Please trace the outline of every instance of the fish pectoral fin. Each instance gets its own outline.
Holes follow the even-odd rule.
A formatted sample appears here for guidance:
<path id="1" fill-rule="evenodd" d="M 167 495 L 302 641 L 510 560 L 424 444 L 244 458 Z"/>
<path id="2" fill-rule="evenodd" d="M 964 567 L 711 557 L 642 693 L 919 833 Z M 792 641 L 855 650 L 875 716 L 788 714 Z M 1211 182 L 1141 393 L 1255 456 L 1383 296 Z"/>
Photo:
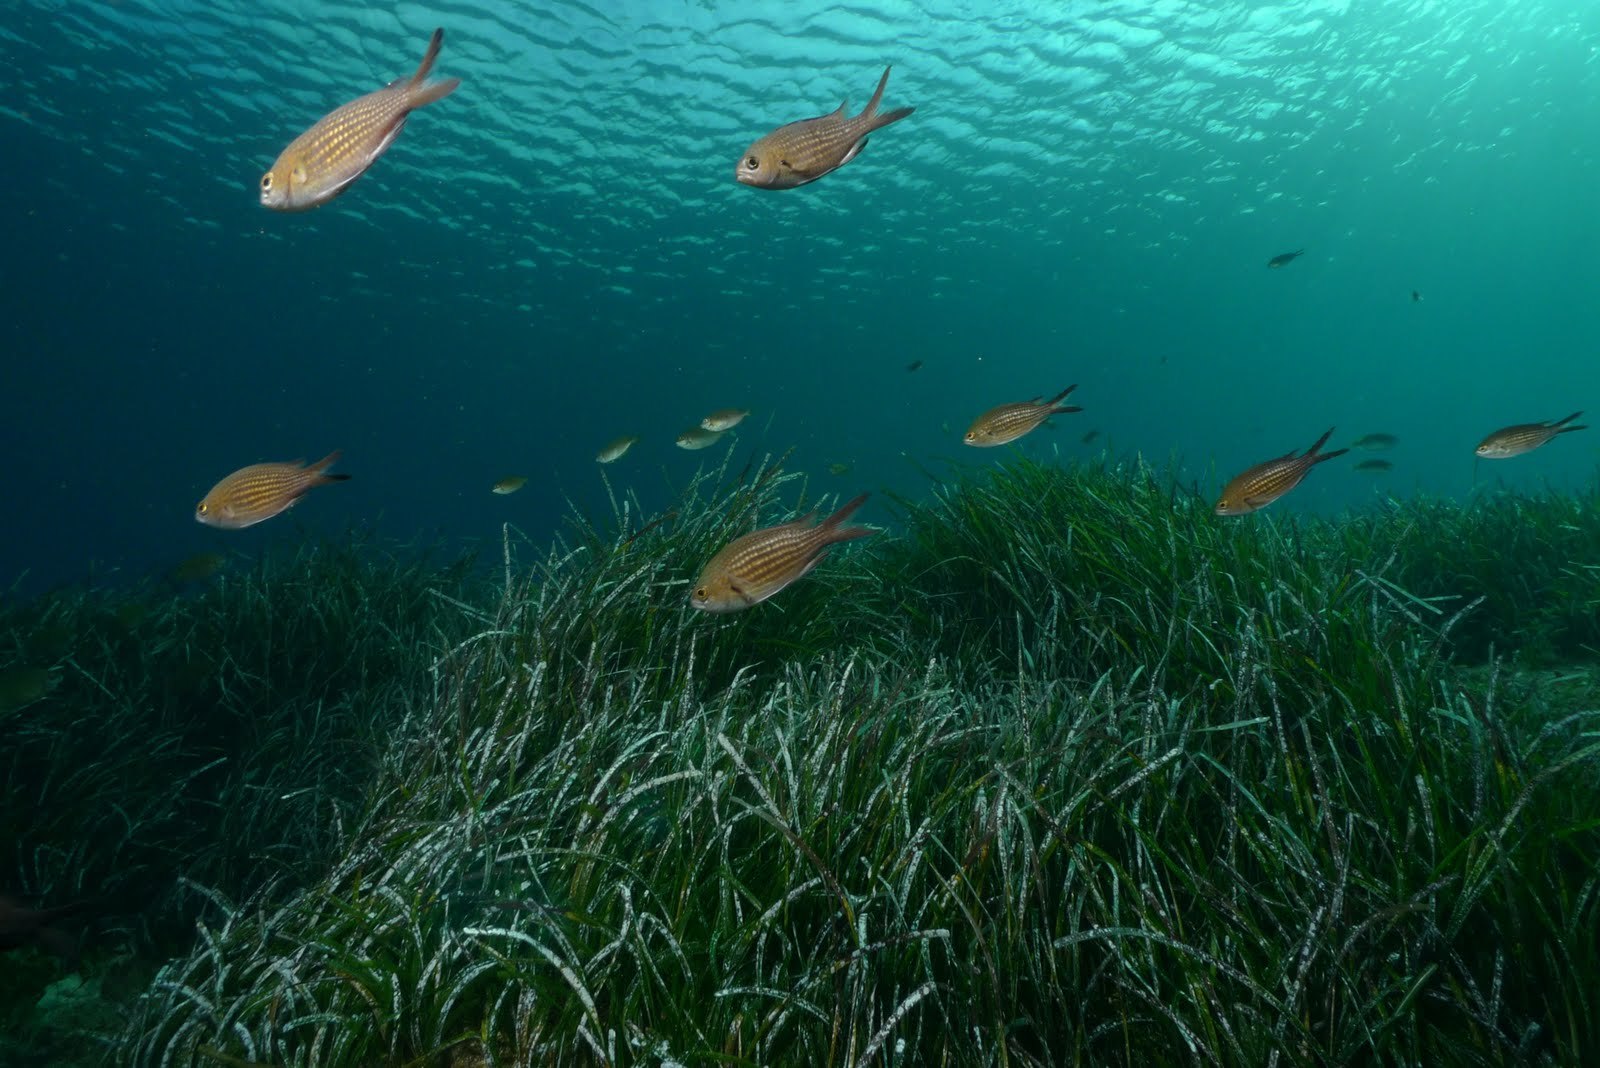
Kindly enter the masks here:
<path id="1" fill-rule="evenodd" d="M 869 137 L 863 136 L 853 145 L 840 161 L 840 166 L 849 162 L 858 155 L 867 143 Z"/>
<path id="2" fill-rule="evenodd" d="M 401 114 L 398 118 L 384 135 L 372 154 L 372 158 L 375 159 L 387 150 L 401 131 L 409 118 L 409 112 Z"/>

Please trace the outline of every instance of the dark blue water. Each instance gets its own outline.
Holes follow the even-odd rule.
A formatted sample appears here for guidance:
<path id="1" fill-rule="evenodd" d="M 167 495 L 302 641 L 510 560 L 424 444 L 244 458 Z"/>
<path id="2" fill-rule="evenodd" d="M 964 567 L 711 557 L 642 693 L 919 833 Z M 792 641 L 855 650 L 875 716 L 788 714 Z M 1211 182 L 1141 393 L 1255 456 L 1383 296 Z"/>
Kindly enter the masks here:
<path id="1" fill-rule="evenodd" d="M 1084 410 L 1018 447 L 1067 459 L 1102 449 L 1178 462 L 1204 485 L 1339 427 L 1334 443 L 1375 430 L 1401 436 L 1387 476 L 1328 463 L 1274 511 L 1363 509 L 1378 496 L 1581 485 L 1593 477 L 1600 431 L 1569 435 L 1515 462 L 1476 464 L 1471 448 L 1493 428 L 1600 406 L 1596 285 L 1600 7 L 1586 3 L 1005 4 L 548 4 L 22 3 L 0 27 L 0 151 L 7 177 L 0 367 L 8 520 L 0 529 L 0 578 L 40 588 L 110 567 L 138 577 L 218 546 L 242 551 L 359 526 L 393 537 L 496 542 L 508 521 L 542 540 L 570 507 L 606 511 L 595 450 L 624 432 L 644 439 L 606 474 L 656 508 L 721 449 L 687 454 L 671 440 L 713 407 L 746 406 L 755 413 L 728 445 L 738 466 L 750 452 L 794 450 L 790 465 L 817 474 L 811 490 L 924 492 L 949 461 L 986 466 L 1007 452 L 963 450 L 959 434 L 979 410 L 1077 384 Z M 434 25 L 447 29 L 437 74 L 462 78 L 457 94 L 416 114 L 386 157 L 331 206 L 280 217 L 256 204 L 258 176 L 291 138 L 336 104 L 412 71 Z M 865 102 L 884 64 L 894 63 L 884 106 L 918 108 L 839 172 L 798 190 L 765 194 L 731 178 L 742 148 L 777 123 Z M 289 515 L 240 533 L 199 527 L 191 509 L 210 484 L 244 463 L 318 457 L 337 447 L 352 482 L 315 491 Z M 488 486 L 509 473 L 531 477 L 518 495 L 493 497 Z M 1275 272 L 1266 258 L 1304 246 L 1306 256 Z"/>

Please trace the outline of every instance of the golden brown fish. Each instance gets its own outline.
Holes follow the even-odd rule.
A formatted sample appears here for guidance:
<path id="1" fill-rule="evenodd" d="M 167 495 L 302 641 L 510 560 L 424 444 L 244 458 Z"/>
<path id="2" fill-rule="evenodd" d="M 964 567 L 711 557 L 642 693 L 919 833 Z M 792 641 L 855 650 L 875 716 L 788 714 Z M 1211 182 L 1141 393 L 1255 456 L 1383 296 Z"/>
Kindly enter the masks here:
<path id="1" fill-rule="evenodd" d="M 994 447 L 1014 441 L 1035 429 L 1052 415 L 1079 412 L 1082 407 L 1058 404 L 1078 387 L 1074 383 L 1046 402 L 1037 397 L 1030 401 L 1000 405 L 981 414 L 965 433 L 964 442 L 973 447 Z"/>
<path id="2" fill-rule="evenodd" d="M 635 436 L 630 435 L 617 438 L 606 445 L 596 454 L 596 462 L 603 464 L 609 464 L 621 458 L 639 439 Z"/>
<path id="3" fill-rule="evenodd" d="M 1278 269 L 1282 268 L 1295 259 L 1304 254 L 1305 250 L 1302 249 L 1297 251 L 1284 253 L 1275 256 L 1270 259 L 1267 264 L 1268 268 Z"/>
<path id="4" fill-rule="evenodd" d="M 728 408 L 716 410 L 700 421 L 701 429 L 714 432 L 722 432 L 734 428 L 750 414 L 748 410 Z"/>
<path id="5" fill-rule="evenodd" d="M 747 608 L 768 599 L 812 570 L 832 545 L 876 533 L 870 528 L 842 526 L 843 522 L 864 503 L 868 495 L 862 493 L 814 527 L 815 511 L 798 520 L 746 534 L 725 546 L 705 565 L 691 592 L 690 601 L 695 609 L 722 614 Z"/>
<path id="6" fill-rule="evenodd" d="M 1557 421 L 1551 422 L 1513 425 L 1498 430 L 1486 437 L 1476 448 L 1476 455 L 1481 458 L 1500 459 L 1522 455 L 1547 443 L 1559 434 L 1585 429 L 1583 425 L 1568 425 L 1582 415 L 1581 410 Z"/>
<path id="7" fill-rule="evenodd" d="M 1255 511 L 1266 506 L 1296 487 L 1314 465 L 1343 455 L 1350 450 L 1343 448 L 1327 452 L 1319 452 L 1334 431 L 1331 427 L 1302 455 L 1296 456 L 1293 451 L 1281 457 L 1253 466 L 1231 480 L 1226 486 L 1214 509 L 1216 515 L 1239 515 Z"/>
<path id="8" fill-rule="evenodd" d="M 298 461 L 290 463 L 266 463 L 248 466 L 231 474 L 216 484 L 196 507 L 195 518 L 203 524 L 226 529 L 241 529 L 273 517 L 293 506 L 312 487 L 347 480 L 352 476 L 345 474 L 327 474 L 326 469 L 336 463 L 341 453 L 336 450 L 317 463 L 307 466 Z"/>
<path id="9" fill-rule="evenodd" d="M 526 476 L 508 476 L 495 482 L 491 487 L 491 492 L 497 495 L 508 495 L 516 492 L 525 486 L 528 480 Z"/>
<path id="10" fill-rule="evenodd" d="M 424 82 L 438 56 L 442 42 L 442 29 L 436 29 L 418 70 L 409 78 L 401 79 L 335 109 L 290 143 L 260 180 L 260 200 L 265 207 L 284 212 L 304 211 L 320 206 L 341 193 L 376 161 L 403 128 L 411 111 L 449 95 L 459 86 L 459 79 L 451 78 L 431 83 Z"/>
<path id="11" fill-rule="evenodd" d="M 833 113 L 784 125 L 762 137 L 747 149 L 736 167 L 736 178 L 740 183 L 764 189 L 787 189 L 810 183 L 855 158 L 866 144 L 868 135 L 913 113 L 914 108 L 904 107 L 880 115 L 878 111 L 891 68 L 886 68 L 871 99 L 863 112 L 853 117 L 846 116 L 847 100 Z"/>

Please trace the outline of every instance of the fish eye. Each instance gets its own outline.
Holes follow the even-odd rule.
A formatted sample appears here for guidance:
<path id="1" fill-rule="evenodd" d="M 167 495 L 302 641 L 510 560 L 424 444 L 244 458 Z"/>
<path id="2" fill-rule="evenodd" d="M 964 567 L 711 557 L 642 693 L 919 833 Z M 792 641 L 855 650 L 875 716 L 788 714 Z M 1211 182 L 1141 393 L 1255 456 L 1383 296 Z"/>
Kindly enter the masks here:
<path id="1" fill-rule="evenodd" d="M 271 189 L 273 182 L 272 174 L 268 171 L 261 179 L 261 188 L 265 191 Z"/>
<path id="2" fill-rule="evenodd" d="M 967 441 L 975 440 L 976 436 L 975 432 L 969 430 L 964 436 Z"/>
<path id="3" fill-rule="evenodd" d="M 197 510 L 198 513 L 203 515 L 209 513 L 209 505 L 203 502 L 198 505 Z"/>
<path id="4" fill-rule="evenodd" d="M 746 168 L 753 171 L 759 168 L 759 158 L 753 155 L 746 159 L 745 164 Z"/>
<path id="5" fill-rule="evenodd" d="M 693 597 L 698 600 L 705 600 L 709 595 L 708 587 L 704 586 L 700 586 L 694 590 Z"/>

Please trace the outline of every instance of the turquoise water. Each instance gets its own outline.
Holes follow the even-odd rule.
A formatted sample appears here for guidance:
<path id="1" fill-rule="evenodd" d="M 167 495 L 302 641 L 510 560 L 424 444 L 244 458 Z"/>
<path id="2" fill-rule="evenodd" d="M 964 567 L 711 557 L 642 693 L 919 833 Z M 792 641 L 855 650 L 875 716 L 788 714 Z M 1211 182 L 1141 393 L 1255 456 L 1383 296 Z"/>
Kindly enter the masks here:
<path id="1" fill-rule="evenodd" d="M 947 460 L 983 465 L 1000 457 L 961 448 L 959 433 L 982 408 L 1079 384 L 1080 414 L 1018 446 L 1034 454 L 1086 455 L 1102 446 L 1180 462 L 1211 491 L 1233 470 L 1311 443 L 1324 430 L 1398 433 L 1393 472 L 1374 478 L 1338 461 L 1322 467 L 1277 510 L 1362 508 L 1378 493 L 1466 495 L 1476 485 L 1577 487 L 1592 478 L 1600 432 L 1572 435 L 1515 462 L 1475 465 L 1471 447 L 1492 428 L 1599 407 L 1595 282 L 1600 6 L 1578 2 L 902 4 L 720 3 L 22 3 L 1 26 L 0 152 L 8 162 L 2 362 L 11 521 L 0 528 L 0 576 L 44 584 L 81 578 L 94 561 L 140 575 L 209 548 L 245 549 L 358 525 L 400 538 L 496 539 L 502 521 L 545 535 L 569 506 L 605 507 L 593 451 L 623 432 L 644 438 L 609 474 L 657 507 L 711 454 L 675 450 L 672 437 L 715 406 L 750 406 L 733 453 L 787 450 L 829 490 L 922 493 Z M 333 106 L 413 70 L 434 25 L 447 32 L 437 74 L 462 78 L 457 94 L 416 114 L 388 154 L 342 198 L 311 215 L 277 216 L 256 204 L 256 181 L 284 144 Z M 732 167 L 747 143 L 779 123 L 863 102 L 892 62 L 885 107 L 917 107 L 839 172 L 798 190 L 769 194 L 736 185 Z M 288 517 L 239 533 L 194 524 L 192 506 L 216 479 L 247 462 L 319 457 L 337 446 L 354 481 L 317 491 Z M 514 472 L 532 480 L 517 496 L 491 497 L 489 483 Z M 1264 268 L 1268 256 L 1304 247 L 1307 254 L 1279 272 Z"/>

